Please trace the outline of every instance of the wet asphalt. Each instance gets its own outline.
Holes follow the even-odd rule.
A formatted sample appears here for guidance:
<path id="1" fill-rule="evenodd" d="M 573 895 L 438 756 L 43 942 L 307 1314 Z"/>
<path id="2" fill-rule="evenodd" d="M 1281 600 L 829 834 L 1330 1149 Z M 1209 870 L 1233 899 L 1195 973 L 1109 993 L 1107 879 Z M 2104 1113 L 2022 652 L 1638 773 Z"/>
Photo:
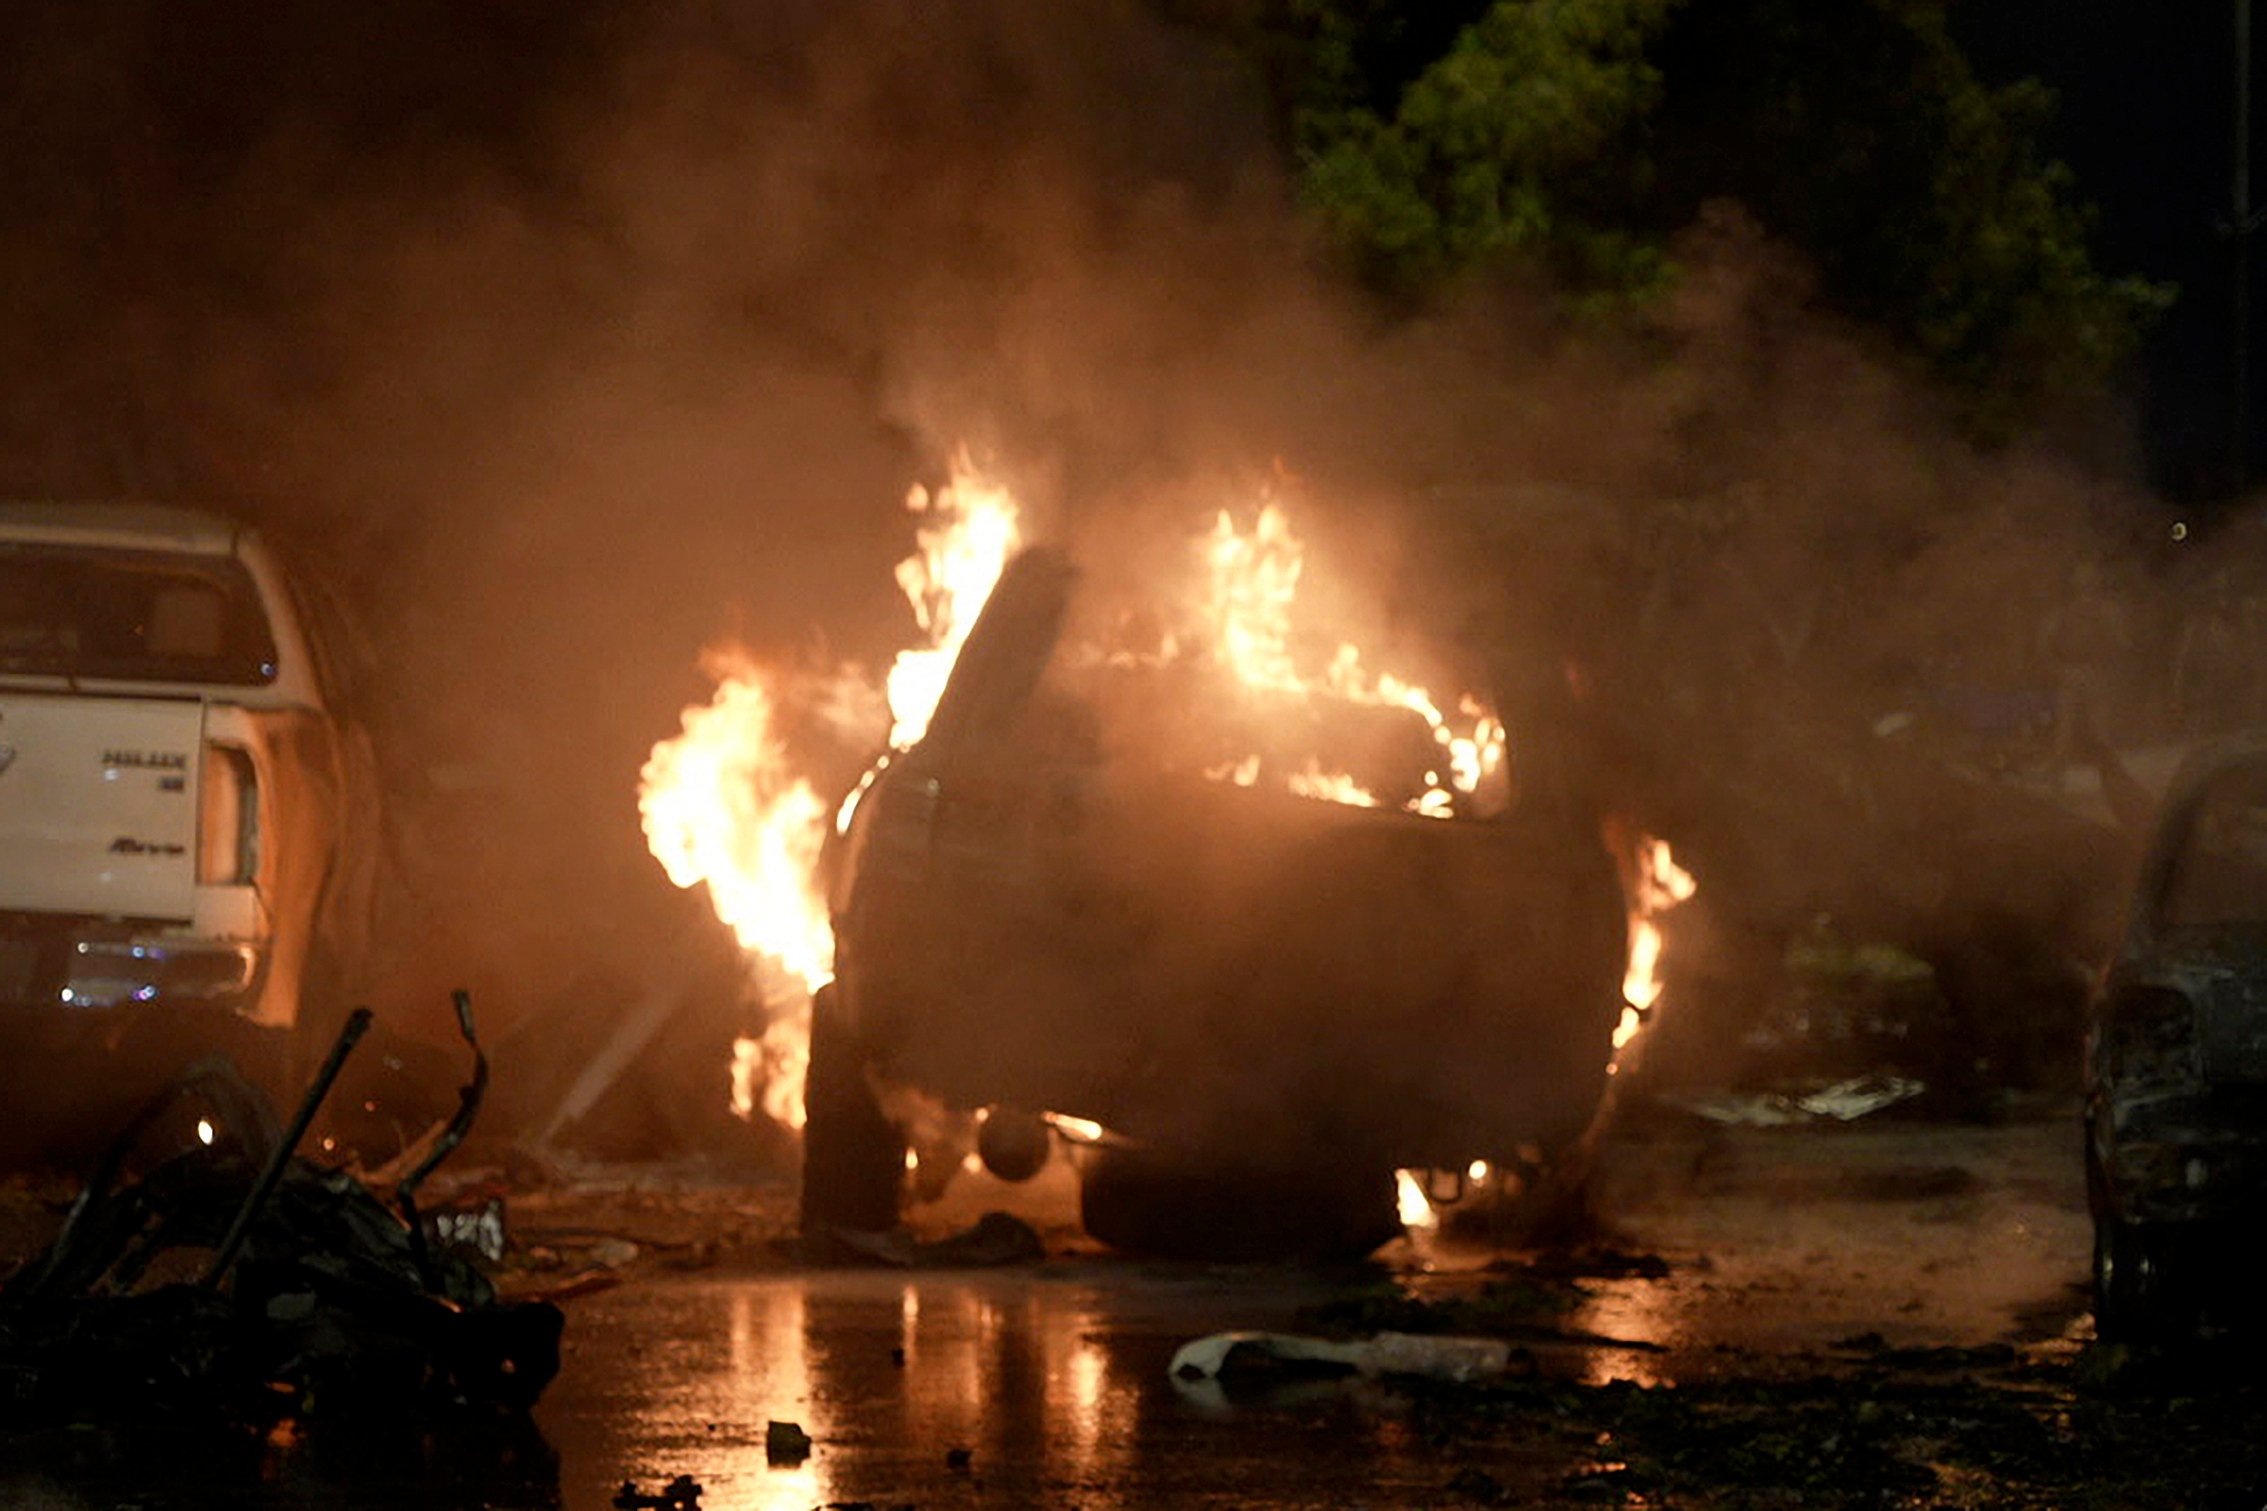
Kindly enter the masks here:
<path id="1" fill-rule="evenodd" d="M 626 1475 L 649 1488 L 688 1472 L 705 1487 L 704 1507 L 792 1511 L 833 1503 L 924 1506 L 1311 1506 L 1424 1504 L 1441 1486 L 1388 1413 L 1370 1409 L 1353 1393 L 1332 1392 L 1291 1410 L 1247 1411 L 1167 1377 L 1171 1354 L 1192 1335 L 1226 1328 L 1289 1323 L 1295 1301 L 1327 1293 L 1320 1277 L 1131 1273 L 1125 1266 L 1077 1266 L 1017 1274 L 840 1274 L 678 1284 L 608 1295 L 590 1307 L 591 1338 L 638 1340 L 624 1348 L 584 1345 L 542 1415 L 562 1446 L 561 1478 L 567 1506 L 602 1506 Z M 782 1463 L 766 1450 L 772 1421 L 794 1422 L 813 1440 L 807 1460 Z"/>
<path id="2" fill-rule="evenodd" d="M 352 1434 L 282 1434 L 236 1446 L 158 1432 L 82 1427 L 6 1439 L 0 1444 L 0 1506 L 31 1511 L 205 1511 L 206 1508 L 612 1507 L 625 1484 L 653 1496 L 679 1475 L 700 1485 L 703 1511 L 806 1511 L 806 1507 L 1412 1507 L 1477 1503 L 1406 1395 L 1359 1379 L 1231 1398 L 1168 1372 L 1173 1352 L 1188 1339 L 1222 1330 L 1299 1326 L 1301 1308 L 1386 1280 L 1421 1294 L 1448 1296 L 1484 1283 L 1495 1255 L 1484 1240 L 1399 1245 L 1356 1272 L 1154 1265 L 1088 1252 L 992 1272 L 781 1269 L 648 1275 L 570 1302 L 564 1370 L 527 1424 L 507 1430 L 436 1433 L 405 1424 L 368 1423 Z M 1584 1301 L 1532 1346 L 1538 1368 L 1553 1378 L 1646 1385 L 1804 1373 L 1831 1359 L 1838 1338 L 1871 1331 L 1895 1345 L 2077 1350 L 2086 1330 L 2085 1219 L 2068 1133 L 2059 1123 L 1993 1130 L 1887 1127 L 1812 1139 L 1756 1132 L 1654 1141 L 1620 1151 L 1605 1187 L 1617 1236 L 1664 1260 L 1668 1272 L 1583 1281 Z M 1563 1482 L 1580 1451 L 1563 1445 L 1502 1453 L 1489 1461 L 1500 1482 Z M 1553 1453 L 1554 1462 L 1516 1462 L 1518 1451 Z"/>

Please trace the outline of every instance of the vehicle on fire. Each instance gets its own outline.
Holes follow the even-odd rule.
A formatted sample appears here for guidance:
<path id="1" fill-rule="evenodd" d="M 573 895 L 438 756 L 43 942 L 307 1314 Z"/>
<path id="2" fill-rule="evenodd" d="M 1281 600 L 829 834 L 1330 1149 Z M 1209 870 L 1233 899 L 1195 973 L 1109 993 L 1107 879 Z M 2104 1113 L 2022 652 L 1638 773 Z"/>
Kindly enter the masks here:
<path id="1" fill-rule="evenodd" d="M 0 997 L 17 1032 L 47 1029 L 113 1043 L 120 1022 L 163 1022 L 165 1042 L 189 1051 L 250 1026 L 283 1031 L 295 1022 L 318 939 L 318 916 L 348 822 L 356 746 L 330 706 L 302 584 L 252 530 L 207 512 L 153 505 L 0 503 Z"/>
<path id="2" fill-rule="evenodd" d="M 2267 739 L 2254 737 L 2209 746 L 2191 757 L 2171 782 L 2142 864 L 2123 944 L 2105 977 L 2088 1026 L 2085 1111 L 2088 1188 L 2095 1235 L 2093 1274 L 2098 1332 L 2106 1339 L 2149 1340 L 2189 1332 L 2213 1310 L 2247 1257 L 2267 1184 Z"/>
<path id="3" fill-rule="evenodd" d="M 1124 639 L 1141 617 L 1112 607 L 1059 553 L 1033 548 L 1012 560 L 970 634 L 923 739 L 883 761 L 848 805 L 826 859 L 838 974 L 814 1004 L 805 1153 L 805 1229 L 883 1229 L 897 1221 L 906 1142 L 875 1090 L 910 1087 L 982 1119 L 978 1150 L 994 1173 L 1012 1179 L 1038 1169 L 1051 1124 L 1080 1130 L 1081 1209 L 1090 1234 L 1125 1249 L 1213 1257 L 1316 1257 L 1364 1252 L 1397 1234 L 1396 1169 L 1532 1168 L 1581 1137 L 1607 1084 L 1625 957 L 1624 899 L 1596 817 L 1534 782 L 1448 817 L 1414 811 L 1440 756 L 1431 727 L 1410 709 L 1252 691 L 1196 662 L 1147 655 Z M 1301 795 L 1265 772 L 1295 770 L 1319 751 L 1375 800 L 1366 807 Z"/>

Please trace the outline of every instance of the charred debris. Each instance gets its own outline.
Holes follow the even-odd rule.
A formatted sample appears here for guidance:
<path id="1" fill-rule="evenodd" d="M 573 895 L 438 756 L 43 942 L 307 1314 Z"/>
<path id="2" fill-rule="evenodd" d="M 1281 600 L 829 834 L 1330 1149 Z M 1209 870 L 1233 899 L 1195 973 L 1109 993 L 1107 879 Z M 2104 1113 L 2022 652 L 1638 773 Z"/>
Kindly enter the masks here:
<path id="1" fill-rule="evenodd" d="M 371 1017 L 363 1008 L 349 1018 L 287 1124 L 229 1059 L 213 1056 L 191 1066 L 124 1125 L 96 1165 L 51 1244 L 0 1286 L 0 1395 L 19 1422 L 175 1420 L 264 1430 L 284 1420 L 345 1421 L 364 1408 L 381 1408 L 386 1419 L 524 1415 L 558 1371 L 563 1317 L 549 1302 L 504 1301 L 470 1256 L 417 1204 L 417 1190 L 469 1131 L 486 1094 L 488 1071 L 465 993 L 456 994 L 456 1018 L 474 1066 L 454 1114 L 413 1153 L 385 1196 L 355 1175 L 296 1153 Z"/>

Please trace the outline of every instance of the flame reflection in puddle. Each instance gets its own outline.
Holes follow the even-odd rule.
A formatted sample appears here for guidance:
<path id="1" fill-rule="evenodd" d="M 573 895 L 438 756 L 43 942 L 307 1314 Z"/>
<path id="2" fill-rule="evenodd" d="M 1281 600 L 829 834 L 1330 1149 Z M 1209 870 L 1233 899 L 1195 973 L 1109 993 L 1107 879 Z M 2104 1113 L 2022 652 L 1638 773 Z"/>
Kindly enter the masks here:
<path id="1" fill-rule="evenodd" d="M 1577 1378 L 1585 1385 L 1602 1385 L 1618 1381 L 1649 1387 L 1676 1384 L 1670 1363 L 1672 1352 L 1685 1340 L 1682 1307 L 1673 1288 L 1655 1279 L 1633 1277 L 1582 1282 L 1588 1299 L 1568 1315 L 1569 1329 L 1640 1347 L 1587 1346 Z"/>
<path id="2" fill-rule="evenodd" d="M 816 1467 L 809 1458 L 799 1465 L 774 1465 L 769 1460 L 763 1434 L 771 1420 L 796 1421 L 815 1438 L 823 1438 L 828 1426 L 815 1412 L 806 1339 L 805 1298 L 799 1290 L 743 1289 L 732 1295 L 729 1313 L 730 1379 L 738 1384 L 744 1420 L 756 1428 L 754 1437 L 726 1450 L 725 1461 L 710 1473 L 714 1488 L 738 1491 L 736 1503 L 755 1511 L 801 1511 L 824 1500 Z"/>
<path id="3" fill-rule="evenodd" d="M 1253 1322 L 1284 1327 L 1299 1301 L 1272 1287 L 1136 1283 L 1130 1290 L 1026 1277 L 840 1272 L 694 1281 L 614 1292 L 577 1304 L 568 1366 L 539 1414 L 559 1452 L 568 1511 L 602 1507 L 626 1478 L 648 1487 L 689 1472 L 714 1511 L 800 1511 L 829 1504 L 1057 1504 L 1067 1495 L 1094 1509 L 1169 1502 L 1187 1482 L 1251 1489 L 1266 1504 L 1286 1475 L 1310 1488 L 1427 1482 L 1429 1459 L 1411 1437 L 1403 1401 L 1361 1382 L 1331 1382 L 1312 1400 L 1237 1399 L 1215 1413 L 1185 1398 L 1165 1369 L 1174 1349 L 1191 1337 Z M 809 1458 L 793 1465 L 769 1462 L 764 1436 L 772 1420 L 799 1423 L 814 1441 Z"/>

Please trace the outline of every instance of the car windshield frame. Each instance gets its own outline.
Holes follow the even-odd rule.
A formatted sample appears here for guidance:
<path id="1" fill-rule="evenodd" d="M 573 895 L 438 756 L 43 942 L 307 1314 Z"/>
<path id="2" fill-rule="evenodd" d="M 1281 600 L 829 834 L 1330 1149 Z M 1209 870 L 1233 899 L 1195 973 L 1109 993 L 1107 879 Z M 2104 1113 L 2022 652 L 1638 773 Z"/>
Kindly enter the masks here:
<path id="1" fill-rule="evenodd" d="M 2162 936 L 2267 929 L 2267 762 L 2247 761 L 2211 773 L 2183 806 L 2179 831 L 2170 837 L 2151 911 L 2155 932 Z"/>
<path id="2" fill-rule="evenodd" d="M 279 673 L 276 640 L 258 585 L 244 563 L 236 556 L 38 542 L 0 542 L 0 675 L 86 681 L 255 687 L 274 683 Z"/>

